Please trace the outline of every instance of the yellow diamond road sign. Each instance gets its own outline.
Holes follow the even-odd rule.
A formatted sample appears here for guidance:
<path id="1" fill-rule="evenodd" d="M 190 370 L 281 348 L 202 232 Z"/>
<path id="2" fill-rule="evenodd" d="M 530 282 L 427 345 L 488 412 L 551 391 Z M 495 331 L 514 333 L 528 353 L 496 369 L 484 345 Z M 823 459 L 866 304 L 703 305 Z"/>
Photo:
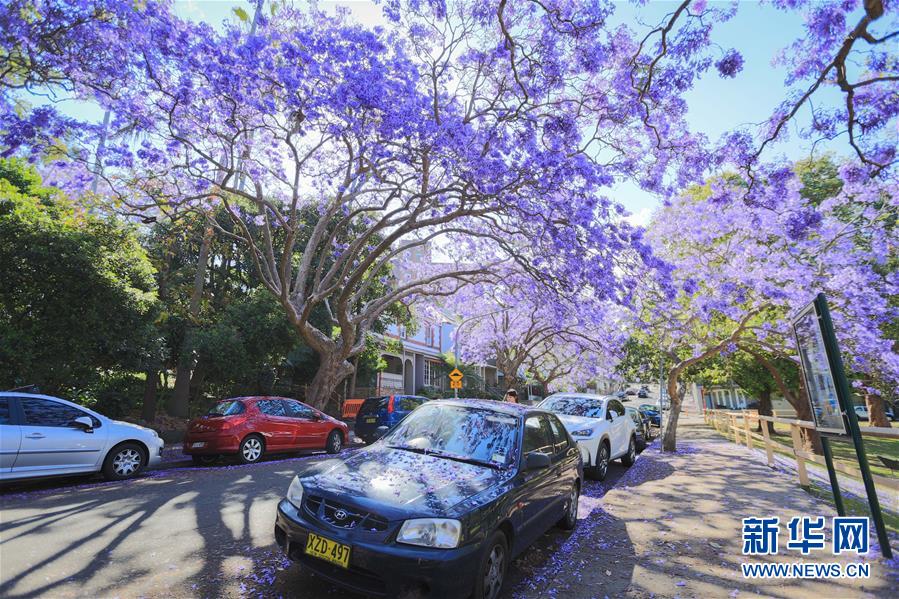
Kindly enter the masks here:
<path id="1" fill-rule="evenodd" d="M 463 380 L 463 374 L 458 368 L 454 368 L 448 375 L 451 381 L 456 382 Z"/>

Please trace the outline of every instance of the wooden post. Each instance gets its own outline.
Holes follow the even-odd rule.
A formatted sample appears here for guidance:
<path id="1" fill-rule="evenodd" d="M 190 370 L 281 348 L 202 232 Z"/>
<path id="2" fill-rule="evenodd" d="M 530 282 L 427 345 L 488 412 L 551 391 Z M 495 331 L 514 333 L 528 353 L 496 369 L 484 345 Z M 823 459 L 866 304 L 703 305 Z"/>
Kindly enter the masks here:
<path id="1" fill-rule="evenodd" d="M 731 426 L 734 436 L 734 442 L 738 444 L 740 443 L 739 433 L 739 429 L 736 422 L 736 415 L 732 413 L 730 414 L 731 420 Z"/>
<path id="2" fill-rule="evenodd" d="M 802 452 L 802 441 L 800 433 L 800 427 L 794 423 L 791 426 L 791 433 L 795 458 L 797 463 L 797 471 L 800 482 L 800 486 L 807 489 L 810 485 L 804 458 L 800 455 Z"/>
<path id="3" fill-rule="evenodd" d="M 772 468 L 774 467 L 774 462 L 773 449 L 771 443 L 769 429 L 767 421 L 760 420 L 764 439 L 768 465 Z"/>
<path id="4" fill-rule="evenodd" d="M 744 409 L 743 417 L 744 421 L 744 429 L 746 440 L 746 444 L 749 449 L 753 449 L 753 442 L 750 425 L 750 420 L 749 416 Z"/>

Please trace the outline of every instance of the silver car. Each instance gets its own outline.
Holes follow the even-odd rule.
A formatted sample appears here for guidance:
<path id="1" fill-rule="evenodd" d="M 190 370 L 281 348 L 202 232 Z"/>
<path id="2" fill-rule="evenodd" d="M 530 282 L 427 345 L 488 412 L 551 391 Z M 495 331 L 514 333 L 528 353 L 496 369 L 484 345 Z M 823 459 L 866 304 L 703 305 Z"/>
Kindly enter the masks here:
<path id="1" fill-rule="evenodd" d="M 163 441 L 154 430 L 123 422 L 113 420 L 77 404 L 51 396 L 13 392 L 0 392 L 0 480 L 4 481 L 16 479 L 100 472 L 110 481 L 132 477 L 161 460 Z"/>

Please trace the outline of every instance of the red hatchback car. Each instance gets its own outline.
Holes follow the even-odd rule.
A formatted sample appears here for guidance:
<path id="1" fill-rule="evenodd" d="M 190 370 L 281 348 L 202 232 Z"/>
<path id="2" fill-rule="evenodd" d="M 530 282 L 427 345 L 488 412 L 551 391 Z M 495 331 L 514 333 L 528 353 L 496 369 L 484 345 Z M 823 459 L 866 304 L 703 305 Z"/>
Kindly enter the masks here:
<path id="1" fill-rule="evenodd" d="M 207 414 L 190 421 L 183 445 L 183 452 L 192 456 L 195 463 L 208 463 L 223 454 L 235 454 L 242 463 L 256 463 L 266 453 L 288 452 L 303 449 L 323 449 L 331 453 L 338 453 L 348 440 L 348 425 L 296 400 L 278 397 L 240 397 L 220 401 L 213 405 Z"/>

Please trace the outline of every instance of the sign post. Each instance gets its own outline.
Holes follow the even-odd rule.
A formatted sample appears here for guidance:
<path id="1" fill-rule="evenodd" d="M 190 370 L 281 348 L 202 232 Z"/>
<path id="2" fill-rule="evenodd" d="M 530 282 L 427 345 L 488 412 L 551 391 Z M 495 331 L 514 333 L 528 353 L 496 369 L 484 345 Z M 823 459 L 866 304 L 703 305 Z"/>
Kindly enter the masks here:
<path id="1" fill-rule="evenodd" d="M 450 386 L 454 391 L 454 397 L 458 399 L 458 389 L 462 388 L 463 373 L 457 368 L 454 368 L 449 374 L 450 382 Z"/>
<path id="2" fill-rule="evenodd" d="M 855 449 L 871 512 L 877 532 L 882 554 L 889 559 L 893 557 L 856 415 L 852 403 L 852 397 L 825 296 L 820 292 L 814 300 L 793 319 L 792 325 L 796 339 L 802 372 L 816 429 L 821 433 L 826 463 L 837 510 L 842 517 L 845 513 L 830 445 L 831 440 L 851 440 Z"/>

